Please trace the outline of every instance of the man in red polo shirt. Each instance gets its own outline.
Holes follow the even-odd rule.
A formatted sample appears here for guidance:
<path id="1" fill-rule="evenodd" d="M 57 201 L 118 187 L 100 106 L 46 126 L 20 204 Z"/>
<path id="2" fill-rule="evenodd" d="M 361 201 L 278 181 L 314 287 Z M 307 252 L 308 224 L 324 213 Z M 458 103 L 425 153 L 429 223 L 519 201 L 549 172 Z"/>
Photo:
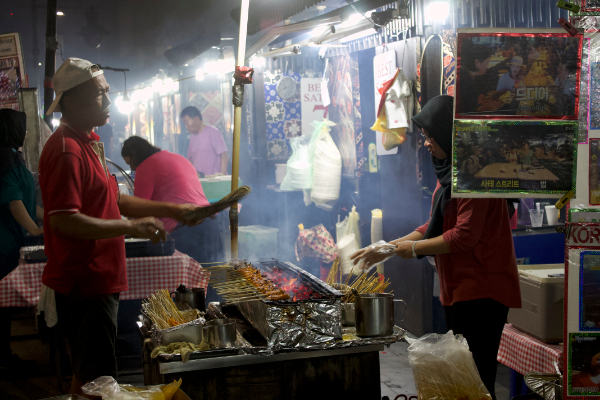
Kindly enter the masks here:
<path id="1" fill-rule="evenodd" d="M 115 344 L 119 293 L 128 289 L 125 259 L 124 235 L 151 239 L 154 243 L 167 237 L 163 224 L 156 218 L 169 217 L 181 221 L 184 215 L 198 206 L 151 201 L 119 194 L 116 178 L 107 171 L 102 143 L 92 129 L 105 124 L 109 117 L 109 86 L 100 69 L 88 61 L 70 57 L 58 69 L 52 82 L 57 95 L 47 114 L 62 111 L 61 124 L 45 145 L 39 162 L 40 182 L 44 207 L 45 250 L 48 260 L 42 279 L 43 284 L 55 290 L 58 320 L 65 333 L 73 370 L 72 393 L 80 394 L 82 384 L 104 375 L 116 376 Z M 121 215 L 138 219 L 122 220 Z"/>

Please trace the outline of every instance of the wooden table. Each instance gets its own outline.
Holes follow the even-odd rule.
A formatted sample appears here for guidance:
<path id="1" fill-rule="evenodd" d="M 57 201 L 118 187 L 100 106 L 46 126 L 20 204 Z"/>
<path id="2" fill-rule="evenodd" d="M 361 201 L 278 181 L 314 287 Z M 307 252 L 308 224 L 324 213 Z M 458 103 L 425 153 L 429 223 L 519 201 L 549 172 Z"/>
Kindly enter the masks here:
<path id="1" fill-rule="evenodd" d="M 476 174 L 475 177 L 484 179 L 488 178 L 497 179 L 510 179 L 529 180 L 552 181 L 557 181 L 560 179 L 546 168 L 535 168 L 529 171 L 521 172 L 520 171 L 524 164 L 498 163 L 494 163 L 488 165 Z"/>
<path id="2" fill-rule="evenodd" d="M 270 356 L 258 355 L 239 355 L 190 360 L 185 363 L 179 361 L 171 362 L 162 362 L 149 358 L 152 346 L 150 339 L 146 339 L 143 353 L 145 385 L 159 384 L 182 378 L 182 390 L 194 400 L 211 399 L 283 400 L 302 399 L 381 399 L 379 352 L 384 350 L 384 345 L 369 345 L 348 348 L 281 353 Z"/>

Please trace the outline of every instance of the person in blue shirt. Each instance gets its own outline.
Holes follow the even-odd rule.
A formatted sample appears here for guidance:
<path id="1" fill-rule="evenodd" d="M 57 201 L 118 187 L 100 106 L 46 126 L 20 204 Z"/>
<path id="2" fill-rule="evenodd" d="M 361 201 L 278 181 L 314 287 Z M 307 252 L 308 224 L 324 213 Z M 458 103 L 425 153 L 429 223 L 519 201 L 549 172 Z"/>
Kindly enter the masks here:
<path id="1" fill-rule="evenodd" d="M 26 117 L 25 113 L 7 109 L 0 109 L 0 279 L 4 278 L 18 266 L 20 254 L 20 249 L 23 245 L 27 232 L 34 237 L 43 234 L 43 229 L 38 227 L 34 221 L 43 216 L 43 210 L 36 205 L 35 185 L 32 174 L 25 166 L 25 161 L 20 150 L 24 143 L 26 131 Z M 27 370 L 30 363 L 22 360 L 16 355 L 12 354 L 10 343 L 11 317 L 16 310 L 14 308 L 2 307 L 0 311 L 0 371 L 11 372 Z"/>

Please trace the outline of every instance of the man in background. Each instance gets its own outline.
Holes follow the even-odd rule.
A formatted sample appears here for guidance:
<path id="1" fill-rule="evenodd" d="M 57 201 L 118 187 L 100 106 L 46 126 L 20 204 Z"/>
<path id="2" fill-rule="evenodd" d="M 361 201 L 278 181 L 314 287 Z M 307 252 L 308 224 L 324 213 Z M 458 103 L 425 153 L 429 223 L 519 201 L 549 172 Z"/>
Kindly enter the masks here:
<path id="1" fill-rule="evenodd" d="M 197 172 L 201 173 L 205 176 L 213 175 L 220 173 L 227 176 L 228 167 L 227 147 L 221 133 L 216 127 L 204 124 L 200 111 L 195 106 L 188 106 L 181 112 L 180 117 L 183 123 L 190 134 L 189 145 L 186 157 L 194 166 Z"/>

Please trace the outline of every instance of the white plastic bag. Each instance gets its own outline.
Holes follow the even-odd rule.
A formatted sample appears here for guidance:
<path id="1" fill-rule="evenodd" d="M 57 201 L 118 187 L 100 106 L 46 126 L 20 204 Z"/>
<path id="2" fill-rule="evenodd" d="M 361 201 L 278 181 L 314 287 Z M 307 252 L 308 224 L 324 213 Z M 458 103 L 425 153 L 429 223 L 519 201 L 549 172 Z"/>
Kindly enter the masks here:
<path id="1" fill-rule="evenodd" d="M 312 171 L 314 151 L 310 148 L 314 146 L 311 134 L 290 139 L 290 143 L 293 153 L 287 162 L 286 175 L 280 187 L 283 190 L 310 189 L 312 184 Z"/>
<path id="2" fill-rule="evenodd" d="M 466 340 L 460 335 L 454 335 L 451 330 L 446 334 L 428 334 L 412 342 L 408 349 L 408 356 L 413 372 L 419 400 L 491 400 L 491 396 L 481 379 Z"/>
<path id="3" fill-rule="evenodd" d="M 113 377 L 109 376 L 102 376 L 82 386 L 82 390 L 86 395 L 97 396 L 101 396 L 103 400 L 163 400 L 165 399 L 164 395 L 159 386 L 153 386 L 141 391 L 133 391 L 127 390 L 127 387 L 132 387 L 128 385 L 119 385 Z"/>
<path id="4" fill-rule="evenodd" d="M 341 155 L 335 143 L 329 133 L 329 126 L 336 125 L 325 120 L 321 125 L 319 129 L 319 138 L 316 143 L 314 151 L 312 183 L 311 192 L 311 199 L 316 205 L 326 209 L 331 209 L 332 204 L 336 202 L 339 197 L 341 182 L 342 162 Z"/>

